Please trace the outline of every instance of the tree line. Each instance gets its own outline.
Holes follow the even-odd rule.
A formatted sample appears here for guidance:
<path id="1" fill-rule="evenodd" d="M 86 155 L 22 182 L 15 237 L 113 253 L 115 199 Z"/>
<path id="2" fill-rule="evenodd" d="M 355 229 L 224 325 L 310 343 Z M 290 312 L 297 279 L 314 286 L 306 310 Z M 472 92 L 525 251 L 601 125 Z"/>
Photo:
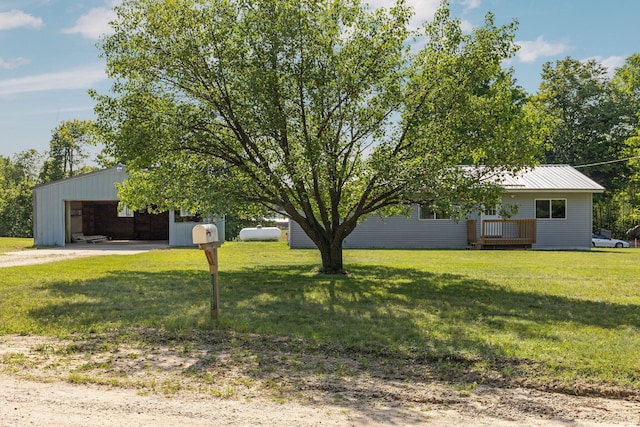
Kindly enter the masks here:
<path id="1" fill-rule="evenodd" d="M 15 154 L 10 157 L 0 156 L 0 236 L 11 237 L 32 237 L 33 226 L 32 187 L 98 169 L 96 165 L 89 165 L 85 163 L 89 158 L 89 147 L 96 144 L 96 134 L 93 121 L 87 120 L 62 121 L 52 132 L 49 148 L 46 152 L 41 153 L 34 149 L 28 149 Z"/>
<path id="2" fill-rule="evenodd" d="M 594 60 L 582 61 L 570 58 L 544 64 L 538 92 L 529 98 L 529 102 L 536 104 L 553 120 L 552 130 L 541 154 L 541 161 L 548 163 L 563 163 L 572 165 L 606 188 L 605 193 L 594 195 L 594 229 L 610 229 L 616 236 L 622 238 L 628 228 L 640 223 L 640 53 L 628 57 L 623 65 L 615 70 L 612 75 L 601 65 Z"/>

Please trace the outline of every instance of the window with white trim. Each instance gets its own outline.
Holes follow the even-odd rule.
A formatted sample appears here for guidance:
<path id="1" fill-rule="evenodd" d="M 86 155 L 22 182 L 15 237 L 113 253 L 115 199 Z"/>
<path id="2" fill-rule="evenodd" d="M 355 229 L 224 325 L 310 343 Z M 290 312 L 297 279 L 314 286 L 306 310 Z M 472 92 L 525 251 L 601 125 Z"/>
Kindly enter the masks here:
<path id="1" fill-rule="evenodd" d="M 497 206 L 492 206 L 494 207 L 487 208 L 483 211 L 483 215 L 488 216 L 499 216 L 499 207 Z"/>
<path id="2" fill-rule="evenodd" d="M 118 215 L 116 216 L 123 218 L 130 218 L 134 217 L 134 212 L 126 206 L 124 205 L 119 205 Z"/>
<path id="3" fill-rule="evenodd" d="M 422 220 L 448 219 L 452 216 L 443 209 L 436 206 L 430 205 L 419 205 L 419 219 Z"/>
<path id="4" fill-rule="evenodd" d="M 178 223 L 183 222 L 202 222 L 201 214 L 192 212 L 186 209 L 181 209 L 174 212 L 174 222 Z"/>
<path id="5" fill-rule="evenodd" d="M 535 199 L 535 205 L 536 219 L 567 219 L 567 199 Z"/>

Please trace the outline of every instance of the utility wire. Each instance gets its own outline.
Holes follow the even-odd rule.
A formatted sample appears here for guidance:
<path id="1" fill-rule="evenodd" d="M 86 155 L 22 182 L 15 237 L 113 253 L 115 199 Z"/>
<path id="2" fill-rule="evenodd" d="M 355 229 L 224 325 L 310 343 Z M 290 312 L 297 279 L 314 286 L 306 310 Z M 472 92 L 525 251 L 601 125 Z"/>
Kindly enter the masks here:
<path id="1" fill-rule="evenodd" d="M 640 159 L 640 156 L 635 156 L 633 157 L 626 158 L 624 159 L 614 160 L 602 162 L 588 164 L 576 166 L 572 166 L 575 168 L 580 168 L 608 164 L 622 162 L 634 159 Z"/>

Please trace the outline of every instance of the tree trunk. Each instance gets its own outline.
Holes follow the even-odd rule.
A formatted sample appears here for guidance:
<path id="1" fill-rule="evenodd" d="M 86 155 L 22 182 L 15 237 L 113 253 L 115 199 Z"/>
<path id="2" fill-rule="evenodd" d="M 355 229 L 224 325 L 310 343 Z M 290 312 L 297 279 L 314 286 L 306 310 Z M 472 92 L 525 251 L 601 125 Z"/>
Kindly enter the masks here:
<path id="1" fill-rule="evenodd" d="M 318 245 L 321 254 L 322 264 L 321 272 L 327 274 L 344 274 L 345 272 L 343 265 L 343 254 L 342 241 L 338 242 L 333 242 L 323 245 Z"/>
<path id="2" fill-rule="evenodd" d="M 313 216 L 312 212 L 309 213 L 308 217 L 302 216 L 291 206 L 290 218 L 297 222 L 308 237 L 313 241 L 320 252 L 321 256 L 322 266 L 320 271 L 325 274 L 342 274 L 346 273 L 343 267 L 343 250 L 342 246 L 344 238 L 355 228 L 356 221 L 346 230 L 341 229 L 339 234 L 331 231 L 327 231 Z"/>

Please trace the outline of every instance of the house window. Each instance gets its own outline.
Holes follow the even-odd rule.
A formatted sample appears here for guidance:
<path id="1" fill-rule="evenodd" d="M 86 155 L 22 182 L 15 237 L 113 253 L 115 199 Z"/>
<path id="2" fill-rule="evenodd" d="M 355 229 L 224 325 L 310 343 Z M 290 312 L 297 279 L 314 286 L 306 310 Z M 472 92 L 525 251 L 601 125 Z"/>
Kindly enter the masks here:
<path id="1" fill-rule="evenodd" d="M 185 209 L 175 210 L 174 222 L 178 223 L 183 222 L 202 222 L 202 219 L 199 213 L 192 213 Z"/>
<path id="2" fill-rule="evenodd" d="M 118 214 L 117 216 L 121 218 L 130 218 L 134 217 L 134 211 L 133 211 L 126 206 L 122 205 L 120 205 L 120 209 L 118 210 Z"/>
<path id="3" fill-rule="evenodd" d="M 436 206 L 430 205 L 419 205 L 419 220 L 448 219 L 452 216 L 443 209 Z"/>
<path id="4" fill-rule="evenodd" d="M 487 216 L 491 216 L 496 217 L 494 216 L 499 216 L 499 208 L 498 206 L 494 206 L 490 208 L 485 208 L 483 215 Z"/>
<path id="5" fill-rule="evenodd" d="M 566 199 L 539 199 L 535 201 L 536 215 L 536 219 L 566 219 Z"/>

